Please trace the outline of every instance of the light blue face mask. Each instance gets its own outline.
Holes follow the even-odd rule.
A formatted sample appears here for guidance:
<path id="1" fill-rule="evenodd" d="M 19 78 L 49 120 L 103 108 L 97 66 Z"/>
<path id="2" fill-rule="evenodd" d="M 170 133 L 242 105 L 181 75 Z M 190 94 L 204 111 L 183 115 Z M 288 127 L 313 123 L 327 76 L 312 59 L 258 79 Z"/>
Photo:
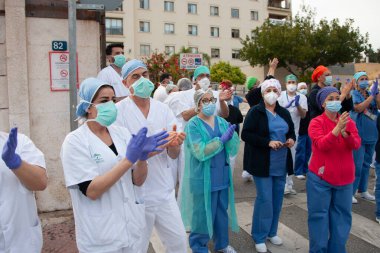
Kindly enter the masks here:
<path id="1" fill-rule="evenodd" d="M 149 98 L 151 94 L 154 89 L 154 85 L 150 80 L 143 77 L 141 77 L 141 78 L 134 83 L 133 83 L 131 87 L 133 88 L 134 92 L 134 94 L 132 95 L 142 98 Z"/>
<path id="2" fill-rule="evenodd" d="M 368 80 L 363 80 L 359 82 L 359 87 L 362 89 L 367 89 L 369 85 L 369 84 Z"/>
<path id="3" fill-rule="evenodd" d="M 114 58 L 114 63 L 117 67 L 122 68 L 126 62 L 126 57 L 124 55 L 120 54 L 118 55 L 116 55 L 112 58 Z"/>
<path id="4" fill-rule="evenodd" d="M 95 121 L 99 123 L 101 125 L 107 127 L 114 123 L 116 121 L 117 115 L 117 108 L 114 102 L 112 101 L 108 101 L 108 102 L 95 105 L 95 106 L 97 110 L 97 116 L 95 119 L 91 119 L 87 120 L 88 122 Z"/>
<path id="5" fill-rule="evenodd" d="M 332 79 L 333 81 L 331 74 L 330 76 L 326 76 L 325 79 L 324 84 L 327 86 L 331 86 L 332 84 Z"/>
<path id="6" fill-rule="evenodd" d="M 205 116 L 210 116 L 214 115 L 216 108 L 216 104 L 214 103 L 210 103 L 206 105 L 204 104 L 203 103 L 202 112 Z"/>
<path id="7" fill-rule="evenodd" d="M 307 91 L 308 93 L 307 89 L 301 89 L 298 91 L 300 94 L 307 95 Z"/>
<path id="8" fill-rule="evenodd" d="M 326 101 L 326 105 L 325 109 L 331 112 L 339 112 L 342 107 L 341 102 L 342 101 L 328 101 L 327 103 Z"/>

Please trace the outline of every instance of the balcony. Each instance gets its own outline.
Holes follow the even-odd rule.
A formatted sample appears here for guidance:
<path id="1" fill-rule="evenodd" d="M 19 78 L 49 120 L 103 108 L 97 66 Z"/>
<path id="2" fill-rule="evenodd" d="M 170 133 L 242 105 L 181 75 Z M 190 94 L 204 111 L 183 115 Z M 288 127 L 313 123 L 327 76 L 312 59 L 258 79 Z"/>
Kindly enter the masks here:
<path id="1" fill-rule="evenodd" d="M 268 7 L 271 8 L 286 10 L 289 10 L 290 12 L 291 6 L 290 2 L 284 0 L 280 1 L 282 0 L 269 0 L 268 3 Z"/>

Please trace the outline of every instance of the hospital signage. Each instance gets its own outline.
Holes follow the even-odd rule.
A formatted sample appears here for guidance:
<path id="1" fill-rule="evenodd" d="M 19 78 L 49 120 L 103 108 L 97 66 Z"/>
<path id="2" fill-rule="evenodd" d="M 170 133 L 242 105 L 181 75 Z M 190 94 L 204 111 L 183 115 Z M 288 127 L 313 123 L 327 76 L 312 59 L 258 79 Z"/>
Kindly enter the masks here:
<path id="1" fill-rule="evenodd" d="M 49 54 L 50 77 L 50 87 L 51 91 L 69 91 L 69 52 L 64 52 L 50 51 Z M 77 87 L 79 86 L 78 69 L 77 70 Z M 77 67 L 78 65 L 78 57 L 77 59 Z"/>
<path id="2" fill-rule="evenodd" d="M 181 53 L 180 56 L 180 68 L 183 69 L 194 69 L 202 65 L 202 61 L 203 55 L 201 54 L 191 54 Z"/>

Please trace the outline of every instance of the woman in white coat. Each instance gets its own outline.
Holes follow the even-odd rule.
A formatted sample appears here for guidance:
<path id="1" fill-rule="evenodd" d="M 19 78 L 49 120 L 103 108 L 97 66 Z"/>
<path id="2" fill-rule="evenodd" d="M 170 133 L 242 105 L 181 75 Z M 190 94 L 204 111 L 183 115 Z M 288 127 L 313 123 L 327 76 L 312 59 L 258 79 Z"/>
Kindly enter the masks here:
<path id="1" fill-rule="evenodd" d="M 114 103 L 115 97 L 114 89 L 108 84 L 96 78 L 88 78 L 81 83 L 79 94 L 81 101 L 77 108 L 77 115 L 87 121 L 67 136 L 62 146 L 61 155 L 66 183 L 71 195 L 75 220 L 77 245 L 80 252 L 87 253 L 105 252 L 110 253 L 141 253 L 141 234 L 145 226 L 144 209 L 143 200 L 138 198 L 136 188 L 144 183 L 147 175 L 147 160 L 150 153 L 160 151 L 157 147 L 166 143 L 168 134 L 164 131 L 150 137 L 146 137 L 147 129 L 143 128 L 135 135 L 131 135 L 127 129 L 112 125 L 117 115 L 117 110 Z"/>
<path id="2" fill-rule="evenodd" d="M 0 147 L 2 147 L 2 159 L 0 159 L 0 252 L 22 253 L 26 252 L 31 253 L 40 253 L 42 248 L 42 233 L 40 221 L 38 217 L 34 191 L 41 191 L 45 189 L 47 185 L 47 177 L 44 156 L 41 151 L 37 148 L 29 138 L 24 135 L 17 133 L 17 128 L 13 128 L 10 133 L 0 132 Z"/>

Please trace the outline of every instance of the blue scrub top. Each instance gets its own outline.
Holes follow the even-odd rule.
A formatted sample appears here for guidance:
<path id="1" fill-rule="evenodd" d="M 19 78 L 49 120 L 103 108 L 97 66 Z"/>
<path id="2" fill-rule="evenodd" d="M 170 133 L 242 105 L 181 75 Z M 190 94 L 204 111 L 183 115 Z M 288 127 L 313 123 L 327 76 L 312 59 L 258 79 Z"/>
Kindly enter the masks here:
<path id="1" fill-rule="evenodd" d="M 367 144 L 372 144 L 377 142 L 378 138 L 378 133 L 376 124 L 377 120 L 374 120 L 367 116 L 363 113 L 357 113 L 353 111 L 352 110 L 351 117 L 355 120 L 358 130 L 359 134 L 362 140 L 362 143 Z M 365 99 L 363 95 L 357 90 L 353 90 L 351 94 L 352 94 L 353 103 L 355 104 L 359 104 L 365 101 Z M 377 104 L 376 103 L 375 99 L 373 99 L 370 105 L 367 109 L 369 112 L 377 116 L 378 116 Z"/>
<path id="2" fill-rule="evenodd" d="M 234 106 L 238 108 L 239 108 L 239 104 L 243 102 L 243 98 L 239 96 L 235 95 L 233 97 L 233 106 Z"/>
<path id="3" fill-rule="evenodd" d="M 273 115 L 270 111 L 266 110 L 266 112 L 268 119 L 270 138 L 271 141 L 280 141 L 284 143 L 286 142 L 286 135 L 289 130 L 288 125 L 284 119 L 277 114 Z M 270 156 L 270 161 L 269 176 L 282 176 L 286 175 L 287 148 L 284 147 L 277 150 L 271 149 Z"/>
<path id="4" fill-rule="evenodd" d="M 226 163 L 226 158 L 225 149 L 223 149 L 211 159 L 210 169 L 211 169 L 210 175 L 211 179 L 211 191 L 218 191 L 229 187 L 229 166 L 227 162 Z M 215 116 L 214 126 L 213 130 L 207 123 L 202 120 L 202 122 L 205 126 L 211 138 L 220 137 L 222 136 L 222 133 L 220 132 L 217 120 Z"/>

